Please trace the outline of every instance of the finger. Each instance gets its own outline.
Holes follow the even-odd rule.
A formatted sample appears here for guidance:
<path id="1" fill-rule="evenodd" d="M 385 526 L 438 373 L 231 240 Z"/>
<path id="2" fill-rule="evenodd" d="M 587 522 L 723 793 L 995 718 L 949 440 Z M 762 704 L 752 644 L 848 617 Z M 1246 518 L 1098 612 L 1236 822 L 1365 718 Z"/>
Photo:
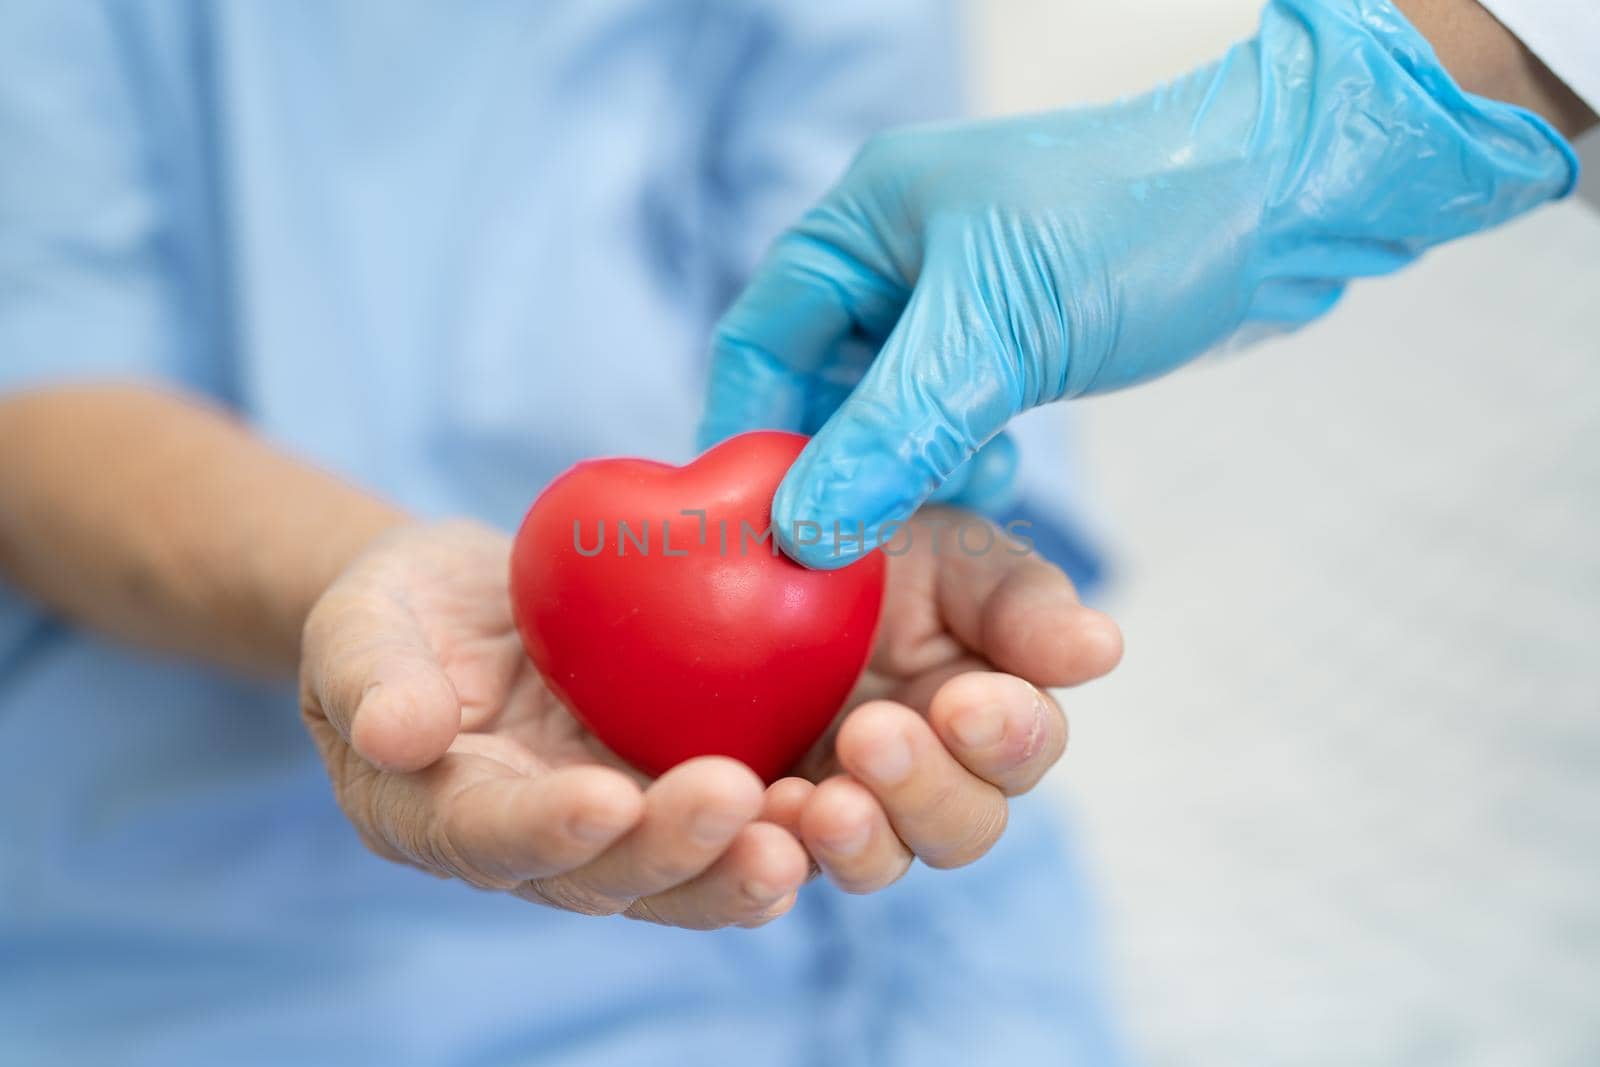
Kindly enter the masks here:
<path id="1" fill-rule="evenodd" d="M 851 333 L 836 344 L 810 380 L 806 400 L 806 413 L 800 431 L 808 436 L 814 434 L 832 415 L 859 383 L 878 352 L 891 324 L 879 335 L 871 338 L 859 331 Z"/>
<path id="2" fill-rule="evenodd" d="M 306 624 L 302 648 L 307 700 L 363 758 L 380 769 L 409 772 L 427 766 L 446 752 L 461 726 L 461 708 L 457 694 L 409 610 L 388 596 L 361 591 L 328 598 L 317 606 Z"/>
<path id="3" fill-rule="evenodd" d="M 639 899 L 626 910 L 629 916 L 671 926 L 707 930 L 733 925 L 752 926 L 764 924 L 787 911 L 808 874 L 808 856 L 794 835 L 771 823 L 755 822 L 743 826 L 725 852 L 703 874 L 664 892 Z"/>
<path id="4" fill-rule="evenodd" d="M 873 793 L 900 839 L 927 865 L 944 868 L 962 866 L 984 855 L 999 838 L 1007 822 L 1007 801 L 997 788 L 968 771 L 950 754 L 925 720 L 909 708 L 889 701 L 873 701 L 848 714 L 835 741 L 840 764 Z"/>
<path id="5" fill-rule="evenodd" d="M 849 893 L 871 893 L 892 884 L 906 872 L 913 858 L 910 850 L 896 834 L 877 798 L 862 784 L 842 775 L 822 781 L 800 815 L 801 839 L 821 870 L 839 887 Z"/>
<path id="6" fill-rule="evenodd" d="M 1053 699 L 1018 677 L 994 672 L 968 672 L 948 681 L 934 694 L 927 718 L 937 737 L 962 765 L 1009 797 L 1025 793 L 1058 761 L 1067 747 L 1067 720 Z"/>
<path id="7" fill-rule="evenodd" d="M 476 883 L 488 878 L 499 888 L 568 871 L 594 860 L 639 822 L 645 804 L 639 787 L 620 772 L 599 766 L 574 766 L 553 771 L 532 779 L 515 777 L 486 781 L 448 799 L 434 832 L 442 841 L 437 851 L 455 857 Z"/>
<path id="8" fill-rule="evenodd" d="M 825 224 L 832 211 L 825 202 L 799 228 L 781 237 L 715 329 L 705 414 L 698 434 L 702 448 L 745 430 L 763 428 L 804 430 L 813 386 L 825 380 L 825 371 L 846 339 L 856 332 L 884 337 L 905 303 L 905 288 L 870 267 L 849 246 L 854 228 Z"/>
<path id="9" fill-rule="evenodd" d="M 784 549 L 805 565 L 832 569 L 848 564 L 872 546 L 846 540 L 840 545 L 827 533 L 814 544 L 798 545 L 793 531 L 803 528 L 882 531 L 886 524 L 903 522 L 983 445 L 996 436 L 1019 410 L 1019 388 L 1010 365 L 996 354 L 1004 350 L 984 319 L 969 312 L 955 276 L 932 270 L 920 280 L 892 334 L 858 386 L 807 445 L 782 482 L 774 500 L 774 520 Z"/>
<path id="10" fill-rule="evenodd" d="M 621 773 L 602 767 L 574 767 L 531 778 L 512 773 L 477 757 L 451 753 L 421 773 L 401 774 L 369 770 L 351 779 L 329 759 L 340 803 L 366 840 L 380 846 L 379 851 L 483 888 L 507 889 L 526 879 L 549 875 L 587 863 L 627 832 L 643 810 L 640 790 Z"/>
<path id="11" fill-rule="evenodd" d="M 1057 567 L 1022 546 L 979 517 L 958 511 L 942 514 L 955 529 L 941 534 L 945 547 L 936 563 L 936 597 L 941 617 L 951 633 L 970 650 L 997 667 L 1042 687 L 1076 685 L 1109 672 L 1122 657 L 1122 635 L 1116 623 L 1104 614 L 1081 604 L 1068 577 Z"/>
<path id="12" fill-rule="evenodd" d="M 744 765 L 726 757 L 702 757 L 672 768 L 645 791 L 643 816 L 627 835 L 591 863 L 561 876 L 529 882 L 525 894 L 563 908 L 591 914 L 612 914 L 626 909 L 634 900 L 662 892 L 698 876 L 722 854 L 742 828 L 758 815 L 765 795 L 760 779 Z"/>
<path id="13" fill-rule="evenodd" d="M 778 780 L 767 788 L 759 818 L 793 832 L 797 831 L 800 812 L 816 787 L 813 783 L 803 778 L 787 777 Z"/>
<path id="14" fill-rule="evenodd" d="M 797 902 L 799 889 L 791 892 L 774 904 L 761 914 L 751 919 L 743 920 L 737 923 L 741 928 L 752 929 L 757 928 L 775 920 L 789 913 Z M 814 875 L 808 873 L 807 880 Z"/>
<path id="15" fill-rule="evenodd" d="M 1017 448 L 1009 434 L 1001 432 L 952 473 L 931 496 L 930 500 L 962 507 L 983 514 L 997 514 L 1014 502 L 1014 482 L 1019 460 Z"/>
<path id="16" fill-rule="evenodd" d="M 760 819 L 784 829 L 797 839 L 801 838 L 801 815 L 815 790 L 815 784 L 803 778 L 789 777 L 777 781 L 768 787 Z M 812 857 L 807 855 L 807 880 L 819 873 L 819 868 Z"/>

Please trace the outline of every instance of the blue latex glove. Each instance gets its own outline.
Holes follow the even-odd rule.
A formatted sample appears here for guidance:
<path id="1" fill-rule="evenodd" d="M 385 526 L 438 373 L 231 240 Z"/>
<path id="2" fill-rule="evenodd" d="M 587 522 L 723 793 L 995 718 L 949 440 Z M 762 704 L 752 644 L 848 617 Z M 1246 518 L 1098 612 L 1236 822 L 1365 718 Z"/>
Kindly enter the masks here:
<path id="1" fill-rule="evenodd" d="M 1049 401 L 1117 388 L 1161 374 L 1232 338 L 1299 326 L 1331 308 L 1350 278 L 1396 271 L 1434 244 L 1490 227 L 1572 189 L 1577 159 L 1560 135 L 1528 111 L 1465 94 L 1445 72 L 1427 42 L 1384 0 L 1277 0 L 1267 7 L 1257 37 L 1235 47 L 1219 62 L 1140 97 L 1097 108 L 893 132 L 869 142 L 839 184 L 778 243 L 717 329 L 703 443 L 758 426 L 816 432 L 775 496 L 774 527 L 786 550 L 809 566 L 840 567 L 864 551 L 852 538 L 865 526 L 867 550 L 932 494 L 982 508 L 1001 499 L 1015 463 L 1001 430 L 1018 413 Z"/>

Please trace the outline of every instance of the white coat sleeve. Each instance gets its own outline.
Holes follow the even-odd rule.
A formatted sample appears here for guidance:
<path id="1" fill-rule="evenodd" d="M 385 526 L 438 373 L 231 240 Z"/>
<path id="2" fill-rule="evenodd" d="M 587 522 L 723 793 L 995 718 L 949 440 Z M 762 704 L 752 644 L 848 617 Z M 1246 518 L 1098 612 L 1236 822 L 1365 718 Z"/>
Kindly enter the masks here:
<path id="1" fill-rule="evenodd" d="M 1600 113 L 1600 0 L 1479 0 L 1483 5 L 1581 99 Z M 1579 193 L 1589 202 L 1600 207 L 1600 129 L 1592 130 L 1576 143 L 1584 171 Z"/>

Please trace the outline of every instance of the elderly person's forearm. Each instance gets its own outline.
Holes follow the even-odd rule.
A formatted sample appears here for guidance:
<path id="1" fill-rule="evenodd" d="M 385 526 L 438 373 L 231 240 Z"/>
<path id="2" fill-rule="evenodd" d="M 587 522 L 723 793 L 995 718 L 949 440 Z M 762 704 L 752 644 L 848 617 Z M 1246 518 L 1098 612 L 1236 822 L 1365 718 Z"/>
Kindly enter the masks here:
<path id="1" fill-rule="evenodd" d="M 140 386 L 107 384 L 44 389 L 0 398 L 0 575 L 60 615 L 121 640 L 263 672 L 288 674 L 297 661 L 301 625 L 314 600 L 357 551 L 380 532 L 405 520 L 397 509 L 271 447 L 240 422 L 194 399 Z"/>

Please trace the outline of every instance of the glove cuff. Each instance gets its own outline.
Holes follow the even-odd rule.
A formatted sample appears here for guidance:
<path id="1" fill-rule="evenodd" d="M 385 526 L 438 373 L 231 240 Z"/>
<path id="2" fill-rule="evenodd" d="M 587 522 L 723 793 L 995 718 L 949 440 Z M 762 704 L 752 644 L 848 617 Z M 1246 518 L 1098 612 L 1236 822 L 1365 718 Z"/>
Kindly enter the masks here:
<path id="1" fill-rule="evenodd" d="M 1427 40 L 1386 0 L 1273 0 L 1265 11 L 1259 37 L 1263 118 L 1287 133 L 1296 150 L 1279 156 L 1263 217 L 1270 277 L 1329 282 L 1394 271 L 1436 244 L 1495 226 L 1547 201 L 1567 196 L 1577 184 L 1579 164 L 1571 145 L 1543 119 L 1525 109 L 1464 92 L 1443 67 Z"/>

